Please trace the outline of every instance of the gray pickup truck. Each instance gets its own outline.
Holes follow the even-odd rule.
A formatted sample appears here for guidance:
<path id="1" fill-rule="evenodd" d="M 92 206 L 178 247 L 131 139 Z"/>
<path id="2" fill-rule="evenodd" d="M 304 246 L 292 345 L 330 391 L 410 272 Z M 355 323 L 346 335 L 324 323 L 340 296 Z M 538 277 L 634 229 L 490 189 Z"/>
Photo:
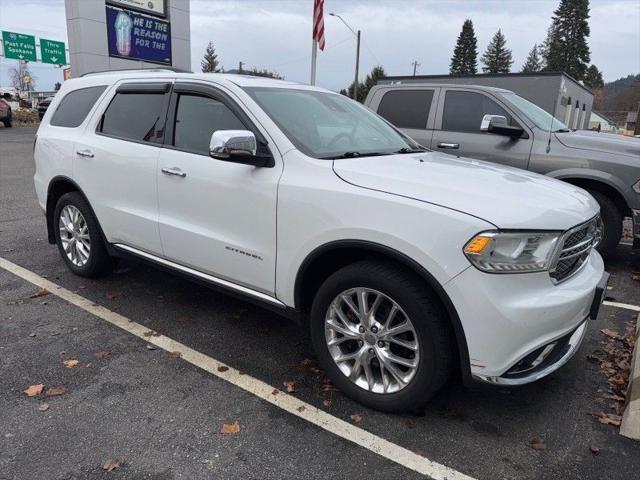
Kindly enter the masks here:
<path id="1" fill-rule="evenodd" d="M 364 104 L 401 129 L 420 144 L 430 149 L 459 156 L 499 163 L 544 174 L 578 186 L 588 191 L 600 204 L 603 223 L 603 237 L 598 250 L 606 257 L 613 254 L 621 238 L 623 218 L 628 216 L 633 218 L 633 248 L 640 248 L 640 139 L 587 131 L 573 131 L 536 105 L 508 90 L 483 86 L 411 83 L 376 85 L 370 91 Z"/>

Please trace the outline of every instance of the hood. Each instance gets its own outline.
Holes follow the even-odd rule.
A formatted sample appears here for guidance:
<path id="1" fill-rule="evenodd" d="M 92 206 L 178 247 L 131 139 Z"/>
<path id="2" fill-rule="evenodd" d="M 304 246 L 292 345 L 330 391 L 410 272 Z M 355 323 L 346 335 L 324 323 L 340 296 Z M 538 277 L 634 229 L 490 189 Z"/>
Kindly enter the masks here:
<path id="1" fill-rule="evenodd" d="M 586 191 L 554 179 L 522 170 L 470 159 L 460 158 L 434 152 L 424 153 L 342 159 L 334 161 L 334 171 L 341 179 L 356 186 L 410 198 L 442 206 L 478 217 L 504 229 L 528 229 L 565 230 L 592 218 L 599 210 L 597 203 Z"/>
<path id="2" fill-rule="evenodd" d="M 585 130 L 580 130 L 564 133 L 556 133 L 555 136 L 559 142 L 568 147 L 585 150 L 589 150 L 618 155 L 622 155 L 634 157 L 640 162 L 640 140 L 636 138 L 607 133 L 601 133 Z"/>

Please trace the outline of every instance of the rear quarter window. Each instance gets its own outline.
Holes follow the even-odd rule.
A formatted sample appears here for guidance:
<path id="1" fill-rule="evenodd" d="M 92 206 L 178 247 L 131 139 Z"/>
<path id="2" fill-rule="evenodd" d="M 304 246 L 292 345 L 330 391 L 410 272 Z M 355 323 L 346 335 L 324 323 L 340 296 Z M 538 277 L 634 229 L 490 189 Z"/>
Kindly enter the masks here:
<path id="1" fill-rule="evenodd" d="M 427 122 L 433 98 L 434 90 L 396 90 L 385 93 L 378 107 L 378 114 L 397 127 L 403 128 L 422 129 L 426 129 Z"/>
<path id="2" fill-rule="evenodd" d="M 61 101 L 51 119 L 50 124 L 54 126 L 73 128 L 78 127 L 84 120 L 96 101 L 105 90 L 107 86 L 97 86 L 79 89 L 69 92 Z"/>

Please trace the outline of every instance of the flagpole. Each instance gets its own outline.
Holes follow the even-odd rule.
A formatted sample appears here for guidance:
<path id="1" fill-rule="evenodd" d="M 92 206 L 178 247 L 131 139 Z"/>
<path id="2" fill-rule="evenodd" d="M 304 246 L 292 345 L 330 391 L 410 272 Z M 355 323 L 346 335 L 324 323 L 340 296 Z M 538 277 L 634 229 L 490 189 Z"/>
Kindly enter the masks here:
<path id="1" fill-rule="evenodd" d="M 317 41 L 314 39 L 312 42 L 312 49 L 311 64 L 310 85 L 315 85 L 316 83 L 316 70 L 317 48 Z"/>

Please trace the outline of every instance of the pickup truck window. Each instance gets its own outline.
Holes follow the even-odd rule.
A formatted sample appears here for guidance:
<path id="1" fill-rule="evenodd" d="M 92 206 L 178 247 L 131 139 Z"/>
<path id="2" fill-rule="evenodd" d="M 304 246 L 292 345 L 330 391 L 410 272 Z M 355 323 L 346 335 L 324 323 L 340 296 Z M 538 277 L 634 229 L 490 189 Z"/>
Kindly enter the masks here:
<path id="1" fill-rule="evenodd" d="M 209 152 L 209 145 L 212 133 L 218 130 L 243 130 L 247 128 L 226 105 L 219 101 L 209 97 L 185 94 L 181 94 L 178 99 L 173 144 L 176 148 L 208 156 Z"/>
<path id="2" fill-rule="evenodd" d="M 339 157 L 346 153 L 359 156 L 392 154 L 402 149 L 415 149 L 418 145 L 377 115 L 359 104 L 341 95 L 313 90 L 265 87 L 245 87 L 244 89 L 276 124 L 296 147 L 306 155 L 316 158 L 324 158 Z"/>
<path id="3" fill-rule="evenodd" d="M 513 120 L 509 114 L 493 100 L 483 94 L 472 92 L 450 90 L 446 92 L 444 106 L 442 124 L 442 130 L 471 133 L 481 133 L 480 128 L 483 116 L 488 114 L 506 116 L 509 125 L 513 125 Z"/>
<path id="4" fill-rule="evenodd" d="M 393 90 L 385 93 L 378 107 L 378 113 L 383 117 L 396 126 L 402 128 L 425 129 L 433 98 L 434 90 Z"/>
<path id="5" fill-rule="evenodd" d="M 71 128 L 77 127 L 82 123 L 100 95 L 104 92 L 107 86 L 96 86 L 75 90 L 69 93 L 61 100 L 50 122 L 50 125 Z"/>
<path id="6" fill-rule="evenodd" d="M 539 128 L 547 131 L 551 128 L 554 132 L 561 131 L 569 131 L 568 127 L 563 123 L 555 118 L 544 110 L 531 102 L 513 93 L 509 92 L 510 93 L 502 93 L 501 96 L 508 102 L 514 105 L 518 109 Z"/>
<path id="7" fill-rule="evenodd" d="M 165 99 L 165 93 L 117 93 L 107 108 L 103 116 L 100 127 L 100 132 L 107 135 L 139 142 L 157 142 L 156 133 L 162 127 L 160 118 L 163 110 Z"/>

